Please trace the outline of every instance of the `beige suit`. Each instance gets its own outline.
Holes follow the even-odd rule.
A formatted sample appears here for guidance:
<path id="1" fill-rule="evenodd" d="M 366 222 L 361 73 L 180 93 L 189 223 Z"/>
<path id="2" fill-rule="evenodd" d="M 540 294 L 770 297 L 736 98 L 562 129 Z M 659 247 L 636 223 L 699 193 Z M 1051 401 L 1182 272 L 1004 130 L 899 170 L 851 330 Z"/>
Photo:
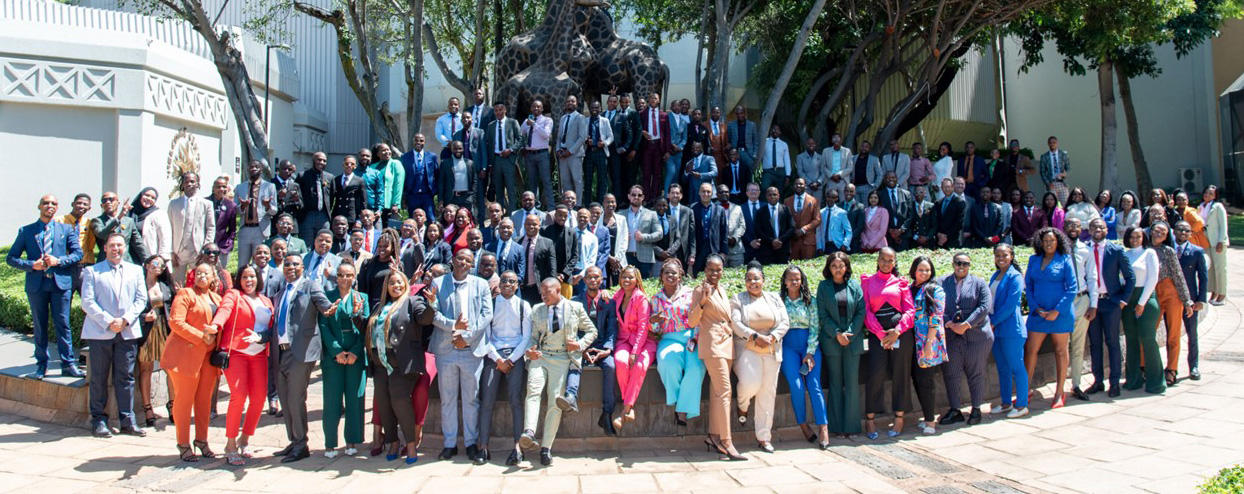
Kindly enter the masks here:
<path id="1" fill-rule="evenodd" d="M 215 240 L 216 222 L 212 204 L 208 199 L 200 197 L 189 198 L 182 196 L 170 201 L 168 208 L 168 213 L 171 230 L 171 249 L 175 280 L 182 280 L 191 263 L 195 260 L 203 247 Z"/>
<path id="2" fill-rule="evenodd" d="M 730 408 L 730 400 L 732 392 L 730 378 L 730 366 L 734 356 L 734 338 L 730 318 L 730 299 L 720 284 L 714 290 L 709 291 L 706 284 L 701 284 L 693 293 L 688 322 L 688 326 L 700 328 L 697 344 L 699 356 L 704 362 L 710 382 L 710 390 L 708 400 L 709 432 L 720 436 L 723 441 L 729 441 L 731 437 Z"/>
<path id="3" fill-rule="evenodd" d="M 564 298 L 558 304 L 559 311 L 557 332 L 553 332 L 550 326 L 551 317 L 549 307 L 543 303 L 536 306 L 531 313 L 531 349 L 541 351 L 541 357 L 527 362 L 527 392 L 525 406 L 524 430 L 533 430 L 537 429 L 541 399 L 541 392 L 545 394 L 548 404 L 545 415 L 543 436 L 541 442 L 542 447 L 551 448 L 559 428 L 562 412 L 556 404 L 556 398 L 565 392 L 567 376 L 572 365 L 576 368 L 581 367 L 582 351 L 566 351 L 568 341 L 576 341 L 581 349 L 587 348 L 596 338 L 597 330 L 581 304 Z"/>
<path id="4" fill-rule="evenodd" d="M 776 293 L 766 292 L 758 299 L 746 292 L 741 292 L 731 299 L 732 326 L 734 334 L 738 339 L 735 344 L 736 357 L 734 371 L 738 377 L 737 392 L 737 402 L 740 410 L 747 411 L 749 402 L 755 398 L 754 417 L 756 440 L 769 443 L 771 437 L 777 383 L 782 357 L 782 339 L 789 328 L 789 319 L 783 302 Z M 747 343 L 757 336 L 771 336 L 776 339 L 767 347 Z M 764 322 L 753 320 L 753 316 L 767 316 Z"/>

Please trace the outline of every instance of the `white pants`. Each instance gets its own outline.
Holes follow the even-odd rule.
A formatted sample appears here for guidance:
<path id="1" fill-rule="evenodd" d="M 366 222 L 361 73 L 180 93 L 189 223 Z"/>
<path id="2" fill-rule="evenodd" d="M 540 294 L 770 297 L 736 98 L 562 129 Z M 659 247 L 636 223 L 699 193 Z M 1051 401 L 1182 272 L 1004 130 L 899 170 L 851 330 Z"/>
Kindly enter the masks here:
<path id="1" fill-rule="evenodd" d="M 755 411 L 750 414 L 754 420 L 755 434 L 758 441 L 769 442 L 771 438 L 777 381 L 780 373 L 780 367 L 775 354 L 763 355 L 744 349 L 734 363 L 734 370 L 738 378 L 736 389 L 738 407 L 744 412 L 748 411 L 748 402 L 755 397 Z M 776 351 L 781 352 L 781 347 L 777 346 Z"/>

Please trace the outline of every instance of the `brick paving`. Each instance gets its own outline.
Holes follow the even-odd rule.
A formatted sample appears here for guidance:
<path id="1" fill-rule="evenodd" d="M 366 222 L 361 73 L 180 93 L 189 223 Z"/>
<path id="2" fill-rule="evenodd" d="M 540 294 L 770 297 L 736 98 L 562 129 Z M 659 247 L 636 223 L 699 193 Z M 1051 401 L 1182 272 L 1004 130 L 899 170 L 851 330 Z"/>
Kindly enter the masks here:
<path id="1" fill-rule="evenodd" d="M 494 444 L 494 463 L 475 467 L 462 456 L 451 462 L 435 461 L 440 439 L 430 434 L 425 438 L 420 463 L 410 467 L 363 456 L 325 459 L 318 450 L 307 460 L 284 466 L 265 454 L 283 446 L 284 432 L 274 417 L 264 416 L 258 435 L 251 440 L 259 456 L 243 469 L 229 466 L 221 459 L 185 465 L 176 458 L 172 429 L 163 420 L 144 438 L 95 439 L 85 430 L 0 413 L 0 492 L 295 492 L 468 492 L 615 493 L 669 492 L 688 493 L 828 493 L 919 492 L 927 494 L 1049 492 L 1189 492 L 1222 467 L 1244 462 L 1244 382 L 1244 315 L 1234 299 L 1244 303 L 1244 287 L 1232 289 L 1227 305 L 1210 309 L 1202 323 L 1202 381 L 1184 380 L 1161 396 L 1126 391 L 1115 400 L 1098 393 L 1091 402 L 1070 401 L 1064 409 L 1050 410 L 1051 385 L 1037 390 L 1030 417 L 1014 420 L 987 418 L 981 425 L 943 427 L 936 436 L 920 436 L 911 427 L 897 440 L 834 440 L 831 450 L 823 453 L 804 441 L 796 428 L 779 431 L 775 455 L 754 450 L 747 432 L 736 438 L 750 462 L 722 462 L 698 446 L 700 437 L 629 443 L 620 451 L 596 451 L 592 442 L 557 453 L 551 468 L 527 462 L 515 468 L 502 465 L 506 445 Z M 312 446 L 320 445 L 318 384 L 311 387 Z M 223 415 L 214 422 L 210 441 L 217 453 L 223 451 Z M 1232 274 L 1244 274 L 1244 249 L 1231 251 Z"/>

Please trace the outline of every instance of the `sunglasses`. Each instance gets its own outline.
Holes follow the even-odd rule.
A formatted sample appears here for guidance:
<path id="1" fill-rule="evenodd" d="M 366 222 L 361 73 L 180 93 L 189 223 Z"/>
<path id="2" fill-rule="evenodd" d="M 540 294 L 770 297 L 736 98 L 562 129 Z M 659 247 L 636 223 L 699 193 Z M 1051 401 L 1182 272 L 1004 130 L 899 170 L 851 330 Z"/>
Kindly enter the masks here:
<path id="1" fill-rule="evenodd" d="M 500 284 L 504 284 L 508 285 L 513 284 L 518 284 L 518 280 L 510 279 L 502 279 L 501 281 L 500 279 Z"/>
<path id="2" fill-rule="evenodd" d="M 959 266 L 970 266 L 972 262 L 968 261 L 954 261 L 954 265 Z"/>

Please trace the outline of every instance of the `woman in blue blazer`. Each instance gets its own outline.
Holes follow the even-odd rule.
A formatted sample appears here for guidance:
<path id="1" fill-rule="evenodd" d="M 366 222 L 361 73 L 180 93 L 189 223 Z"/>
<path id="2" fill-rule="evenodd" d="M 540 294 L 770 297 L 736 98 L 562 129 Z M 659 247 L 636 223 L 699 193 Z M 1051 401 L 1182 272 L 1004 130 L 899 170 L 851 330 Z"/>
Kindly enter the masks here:
<path id="1" fill-rule="evenodd" d="M 1029 379 L 1024 360 L 1024 347 L 1027 337 L 1027 330 L 1020 310 L 1023 282 L 1020 267 L 1015 264 L 1015 253 L 1012 245 L 1003 243 L 994 247 L 996 272 L 990 277 L 990 289 L 994 300 L 989 318 L 994 334 L 993 353 L 999 378 L 1001 406 L 991 413 L 1006 413 L 1007 418 L 1017 418 L 1029 414 L 1028 399 Z M 1012 395 L 1012 384 L 1014 384 L 1014 395 Z"/>
<path id="2" fill-rule="evenodd" d="M 1038 350 L 1047 338 L 1052 340 L 1054 345 L 1057 377 L 1052 409 L 1063 408 L 1065 401 L 1064 383 L 1070 362 L 1069 343 L 1074 323 L 1074 313 L 1073 302 L 1078 289 L 1074 266 L 1071 260 L 1070 242 L 1062 231 L 1050 226 L 1037 231 L 1032 240 L 1035 253 L 1030 257 L 1025 276 L 1025 289 L 1030 314 L 1025 322 L 1029 335 L 1025 349 L 1025 357 L 1029 379 L 1033 375 L 1038 359 Z"/>

